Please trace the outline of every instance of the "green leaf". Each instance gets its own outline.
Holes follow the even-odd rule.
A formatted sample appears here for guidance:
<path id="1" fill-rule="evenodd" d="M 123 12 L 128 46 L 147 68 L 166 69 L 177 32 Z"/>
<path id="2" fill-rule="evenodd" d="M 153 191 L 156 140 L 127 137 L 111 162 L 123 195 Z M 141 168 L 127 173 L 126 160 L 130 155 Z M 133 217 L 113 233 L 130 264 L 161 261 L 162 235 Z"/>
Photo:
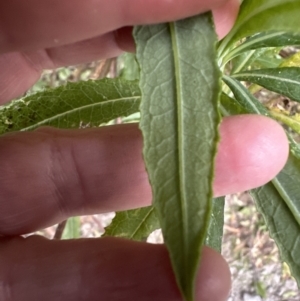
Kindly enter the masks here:
<path id="1" fill-rule="evenodd" d="M 144 156 L 153 192 L 154 205 L 157 210 L 166 245 L 169 251 L 178 284 L 186 300 L 190 301 L 194 299 L 195 278 L 204 241 L 210 218 L 212 193 L 213 165 L 218 139 L 218 127 L 220 120 L 218 112 L 219 81 L 220 75 L 215 59 L 216 55 L 216 36 L 214 32 L 210 13 L 173 23 L 150 26 L 137 27 L 134 34 L 137 42 L 137 56 L 141 69 L 141 80 L 140 84 L 142 91 L 141 116 L 141 127 L 144 138 Z"/>
<path id="2" fill-rule="evenodd" d="M 300 161 L 300 149 L 299 144 L 295 142 L 295 141 L 291 135 L 287 133 L 287 136 L 289 141 L 290 151 L 293 155 L 294 156 Z"/>
<path id="3" fill-rule="evenodd" d="M 299 0 L 244 0 L 241 6 L 240 12 L 235 25 L 229 34 L 222 40 L 219 50 L 222 57 L 227 52 L 234 43 L 243 38 L 251 36 L 260 32 L 272 32 L 277 31 L 293 33 L 300 33 L 300 9 Z"/>
<path id="4" fill-rule="evenodd" d="M 134 240 L 145 241 L 150 234 L 155 230 L 160 228 L 160 226 L 158 218 L 153 207 L 148 207 L 116 213 L 116 215 L 112 222 L 109 226 L 105 228 L 105 232 L 103 236 L 109 236 L 120 237 Z"/>
<path id="5" fill-rule="evenodd" d="M 224 213 L 225 197 L 221 197 L 217 198 L 214 198 L 212 202 L 212 210 L 211 217 L 206 239 L 205 244 L 210 247 L 221 253 L 222 247 L 223 232 L 224 220 Z"/>
<path id="6" fill-rule="evenodd" d="M 284 168 L 277 177 L 272 180 L 273 184 L 284 201 L 289 208 L 295 219 L 300 226 L 300 205 L 299 201 L 300 189 L 299 183 L 300 175 L 300 160 L 296 158 L 293 154 L 290 154 L 289 158 Z"/>
<path id="7" fill-rule="evenodd" d="M 259 209 L 263 214 L 271 234 L 279 248 L 283 258 L 290 266 L 294 276 L 300 285 L 300 267 L 299 254 L 297 253 L 299 241 L 298 239 L 300 227 L 300 208 L 298 200 L 300 193 L 299 179 L 300 177 L 300 149 L 288 134 L 291 148 L 291 153 L 288 162 L 283 170 L 272 182 L 260 188 L 253 190 L 251 193 L 255 199 Z M 224 80 L 233 92 L 238 102 L 250 113 L 255 113 L 270 116 L 269 112 L 259 102 L 256 98 L 249 93 L 247 89 L 234 79 L 224 76 Z"/>
<path id="8" fill-rule="evenodd" d="M 266 55 L 262 55 L 256 59 L 253 65 L 252 66 L 253 69 L 264 68 L 278 68 L 280 65 L 284 60 L 280 58 L 272 57 L 271 58 L 268 54 Z"/>
<path id="9" fill-rule="evenodd" d="M 270 31 L 268 32 L 264 32 L 256 34 L 250 37 L 238 46 L 231 50 L 226 57 L 226 61 L 227 61 L 241 54 L 241 53 L 260 48 L 280 47 L 289 46 L 300 45 L 300 34 L 281 32 L 283 31 Z"/>
<path id="10" fill-rule="evenodd" d="M 232 77 L 242 81 L 248 81 L 252 83 L 255 83 L 267 89 L 278 93 L 286 96 L 296 101 L 300 102 L 300 68 L 296 67 L 283 67 L 283 68 L 252 70 L 247 71 L 232 75 Z"/>
<path id="11" fill-rule="evenodd" d="M 220 103 L 220 110 L 223 116 L 229 116 L 234 115 L 245 114 L 247 113 L 245 109 L 234 99 L 228 96 L 227 94 L 223 93 L 221 94 Z"/>
<path id="12" fill-rule="evenodd" d="M 75 239 L 80 238 L 80 217 L 73 217 L 68 219 L 67 223 L 62 236 L 62 239 Z"/>
<path id="13" fill-rule="evenodd" d="M 236 58 L 232 60 L 232 68 L 230 71 L 231 74 L 233 74 L 241 71 L 248 68 L 253 62 L 256 58 L 256 53 L 258 53 L 254 50 L 244 53 Z"/>
<path id="14" fill-rule="evenodd" d="M 119 79 L 103 79 L 105 80 L 73 83 L 55 89 L 37 93 L 15 102 L 0 109 L 0 134 L 12 131 L 20 131 L 31 130 L 41 126 L 53 126 L 61 128 L 78 128 L 82 126 L 98 126 L 111 120 L 121 116 L 127 116 L 139 110 L 140 96 L 140 91 L 137 82 L 129 82 Z"/>
<path id="15" fill-rule="evenodd" d="M 270 116 L 270 115 L 268 111 L 245 87 L 239 82 L 231 77 L 224 75 L 223 77 L 223 81 L 227 84 L 233 93 L 237 102 L 246 112 L 268 116 Z"/>
<path id="16" fill-rule="evenodd" d="M 264 50 L 258 49 L 260 50 L 253 50 L 244 53 L 232 60 L 232 68 L 230 73 L 233 74 L 237 73 L 243 70 L 245 70 L 251 67 L 256 60 L 264 53 Z"/>
<path id="17" fill-rule="evenodd" d="M 122 65 L 122 69 L 120 75 L 123 78 L 127 80 L 138 80 L 139 78 L 139 68 L 138 63 L 137 63 L 135 54 L 131 53 L 125 53 L 118 59 L 120 60 Z"/>
<path id="18" fill-rule="evenodd" d="M 229 86 L 233 93 L 235 97 L 234 101 L 246 111 L 247 113 L 264 115 L 274 119 L 271 112 L 266 109 L 245 87 L 233 78 L 227 76 L 223 76 L 224 82 Z M 298 145 L 294 140 L 290 134 L 286 132 L 289 142 L 291 153 L 300 161 L 300 149 Z M 240 112 L 234 110 L 235 106 L 231 106 L 231 111 L 229 111 L 230 115 L 234 114 L 238 114 Z M 221 100 L 224 98 L 222 96 Z"/>
<path id="19" fill-rule="evenodd" d="M 281 257 L 289 266 L 293 276 L 294 276 L 300 287 L 300 240 L 299 238 L 300 228 L 299 224 L 287 205 L 272 183 L 270 182 L 262 187 L 255 189 L 250 192 L 256 203 L 256 206 L 263 216 L 270 232 L 271 237 L 274 239 L 280 251 Z M 299 193 L 299 183 L 296 191 Z"/>

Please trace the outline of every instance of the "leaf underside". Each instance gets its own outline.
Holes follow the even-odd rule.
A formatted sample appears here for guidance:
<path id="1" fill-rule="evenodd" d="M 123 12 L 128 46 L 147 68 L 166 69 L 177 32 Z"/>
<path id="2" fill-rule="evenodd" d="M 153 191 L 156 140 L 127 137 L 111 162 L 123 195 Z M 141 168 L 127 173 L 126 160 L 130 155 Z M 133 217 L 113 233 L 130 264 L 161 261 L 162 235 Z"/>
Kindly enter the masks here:
<path id="1" fill-rule="evenodd" d="M 137 42 L 137 56 L 141 69 L 141 79 L 140 84 L 142 92 L 141 115 L 141 121 L 140 125 L 144 138 L 144 157 L 152 188 L 154 205 L 158 213 L 163 233 L 180 289 L 187 300 L 194 300 L 194 284 L 200 256 L 210 218 L 212 193 L 213 164 L 218 138 L 218 127 L 220 120 L 218 112 L 219 82 L 220 74 L 215 61 L 216 53 L 216 36 L 213 28 L 210 14 L 207 14 L 172 23 L 149 26 L 137 27 L 134 34 Z"/>
<path id="2" fill-rule="evenodd" d="M 152 206 L 138 209 L 121 212 L 118 212 L 112 222 L 109 226 L 105 228 L 105 232 L 103 236 L 109 236 L 120 237 L 135 240 L 142 241 L 146 241 L 147 237 L 155 230 L 160 228 L 159 221 L 157 217 L 156 212 Z"/>
<path id="3" fill-rule="evenodd" d="M 123 238 L 140 241 L 145 241 L 152 232 L 160 228 L 160 225 L 158 217 L 153 206 L 143 208 L 125 211 L 121 212 L 117 212 L 111 224 L 105 228 L 105 232 L 102 237 L 110 236 Z M 224 207 L 225 197 L 220 197 L 213 199 L 212 206 L 211 217 L 205 241 L 205 245 L 210 247 L 221 253 L 222 245 L 224 218 Z"/>
<path id="4" fill-rule="evenodd" d="M 93 127 L 112 120 L 121 116 L 127 116 L 139 111 L 140 97 L 140 90 L 137 82 L 130 82 L 120 79 L 102 79 L 104 80 L 74 83 L 70 83 L 64 86 L 55 89 L 37 93 L 22 99 L 0 109 L 0 134 L 13 131 L 19 131 L 32 130 L 40 126 L 52 126 L 60 128 L 78 128 L 88 126 Z"/>

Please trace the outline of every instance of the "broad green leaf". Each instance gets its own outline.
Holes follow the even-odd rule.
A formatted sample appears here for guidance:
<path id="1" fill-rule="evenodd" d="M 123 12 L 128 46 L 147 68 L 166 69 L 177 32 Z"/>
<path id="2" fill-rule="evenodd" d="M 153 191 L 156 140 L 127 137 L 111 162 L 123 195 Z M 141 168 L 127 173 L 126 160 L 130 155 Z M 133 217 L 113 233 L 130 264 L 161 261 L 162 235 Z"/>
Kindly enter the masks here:
<path id="1" fill-rule="evenodd" d="M 178 284 L 187 301 L 194 300 L 194 282 L 207 229 L 210 221 L 212 190 L 213 169 L 218 137 L 218 127 L 220 120 L 218 112 L 219 82 L 220 74 L 215 60 L 216 54 L 216 37 L 213 27 L 210 14 L 206 14 L 173 23 L 139 27 L 135 28 L 135 36 L 137 43 L 137 56 L 141 69 L 141 80 L 140 84 L 142 92 L 141 115 L 141 121 L 140 125 L 144 138 L 144 156 L 149 177 L 152 186 L 154 206 L 157 210 L 166 245 L 169 251 Z"/>
<path id="2" fill-rule="evenodd" d="M 283 68 L 252 70 L 247 71 L 232 75 L 232 77 L 242 81 L 248 81 L 259 85 L 267 89 L 278 93 L 286 96 L 296 101 L 300 102 L 300 68 L 296 67 L 283 67 Z"/>
<path id="3" fill-rule="evenodd" d="M 160 228 L 160 226 L 158 218 L 153 207 L 148 207 L 116 213 L 116 215 L 112 222 L 109 226 L 105 228 L 105 232 L 103 236 L 109 236 L 120 237 L 135 240 L 140 240 L 146 241 L 147 237 L 155 230 Z"/>
<path id="4" fill-rule="evenodd" d="M 300 235 L 299 237 L 300 230 L 300 226 L 296 219 L 274 186 L 271 182 L 262 187 L 255 189 L 250 192 L 256 203 L 256 206 L 263 216 L 269 230 L 271 236 L 275 241 L 279 249 L 282 260 L 286 262 L 289 266 L 293 275 L 297 281 L 300 287 Z M 299 184 L 298 183 L 297 193 L 299 189 Z"/>
<path id="5" fill-rule="evenodd" d="M 241 53 L 260 48 L 281 47 L 285 46 L 289 46 L 300 45 L 300 34 L 282 32 L 282 31 L 272 31 L 268 32 L 264 32 L 256 34 L 247 39 L 242 43 L 238 46 L 231 50 L 226 57 L 225 61 L 227 61 L 241 54 Z"/>
<path id="6" fill-rule="evenodd" d="M 61 128 L 77 128 L 87 126 L 98 126 L 111 120 L 121 116 L 127 116 L 139 110 L 140 96 L 140 91 L 137 82 L 129 82 L 119 79 L 103 79 L 105 80 L 73 83 L 55 89 L 37 93 L 22 99 L 0 109 L 0 134 L 12 131 L 20 131 L 31 130 L 41 126 L 53 126 Z"/>
<path id="7" fill-rule="evenodd" d="M 214 198 L 212 202 L 212 210 L 210 222 L 207 233 L 205 244 L 219 252 L 221 252 L 222 248 L 223 229 L 224 223 L 224 213 L 225 197 L 221 197 L 217 198 Z"/>
<path id="8" fill-rule="evenodd" d="M 69 218 L 65 227 L 62 237 L 62 239 L 75 239 L 80 238 L 80 217 L 73 217 Z"/>
<path id="9" fill-rule="evenodd" d="M 251 36 L 260 32 L 265 32 L 265 33 L 277 31 L 299 34 L 300 32 L 300 9 L 299 0 L 244 0 L 241 6 L 240 12 L 234 27 L 221 43 L 219 50 L 222 57 L 225 54 L 233 44 L 243 38 Z"/>

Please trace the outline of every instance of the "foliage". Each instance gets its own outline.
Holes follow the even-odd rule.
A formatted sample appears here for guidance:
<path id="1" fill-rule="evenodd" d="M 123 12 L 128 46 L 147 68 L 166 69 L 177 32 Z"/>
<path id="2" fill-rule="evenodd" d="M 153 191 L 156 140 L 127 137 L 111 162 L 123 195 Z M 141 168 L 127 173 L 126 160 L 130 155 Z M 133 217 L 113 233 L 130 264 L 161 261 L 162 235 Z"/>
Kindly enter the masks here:
<path id="1" fill-rule="evenodd" d="M 137 81 L 131 80 L 138 78 L 138 68 L 134 56 L 130 55 L 124 58 L 124 67 L 121 73 L 122 78 L 76 83 L 31 95 L 1 108 L 0 115 L 0 130 L 2 134 L 10 131 L 31 130 L 42 125 L 49 125 L 61 128 L 79 128 L 83 125 L 98 126 L 111 120 L 138 112 L 140 103 L 141 119 L 140 124 L 144 138 L 144 156 L 154 196 L 153 207 L 118 213 L 105 234 L 143 240 L 156 228 L 162 227 L 165 241 L 168 248 L 179 286 L 187 301 L 193 300 L 195 275 L 204 242 L 220 250 L 222 236 L 224 200 L 212 200 L 212 188 L 214 160 L 218 139 L 219 116 L 253 113 L 271 117 L 285 124 L 291 148 L 290 157 L 284 170 L 271 182 L 251 192 L 271 234 L 278 246 L 283 260 L 287 262 L 296 280 L 300 283 L 299 241 L 300 219 L 300 207 L 298 203 L 300 167 L 300 149 L 290 133 L 290 128 L 300 134 L 299 120 L 288 113 L 263 104 L 258 99 L 259 91 L 264 88 L 300 103 L 300 74 L 299 55 L 296 51 L 286 59 L 279 55 L 285 46 L 300 46 L 300 9 L 299 0 L 243 0 L 236 24 L 229 34 L 217 46 L 210 13 L 172 23 L 135 28 L 135 36 L 138 48 L 137 55 L 140 71 L 140 89 Z M 224 77 L 221 84 L 219 69 Z"/>
<path id="2" fill-rule="evenodd" d="M 220 73 L 216 61 L 216 37 L 212 24 L 211 16 L 209 14 L 172 23 L 138 27 L 135 31 L 135 36 L 137 43 L 137 56 L 141 69 L 140 87 L 142 92 L 141 115 L 140 127 L 144 137 L 144 157 L 153 193 L 153 204 L 157 212 L 167 248 L 181 289 L 187 300 L 192 300 L 194 291 L 193 284 L 197 271 L 201 250 L 209 223 L 211 211 L 213 164 L 203 164 L 203 162 L 213 162 L 215 156 L 218 139 L 218 127 L 220 120 L 218 108 Z"/>

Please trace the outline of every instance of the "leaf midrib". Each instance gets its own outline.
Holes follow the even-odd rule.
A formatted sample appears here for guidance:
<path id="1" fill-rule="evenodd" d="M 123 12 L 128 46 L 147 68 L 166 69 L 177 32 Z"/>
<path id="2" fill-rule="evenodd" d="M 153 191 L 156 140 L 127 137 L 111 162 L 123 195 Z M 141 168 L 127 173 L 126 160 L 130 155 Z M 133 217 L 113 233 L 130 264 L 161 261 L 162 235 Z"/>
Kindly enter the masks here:
<path id="1" fill-rule="evenodd" d="M 185 171 L 184 166 L 185 166 L 183 149 L 183 113 L 183 109 L 182 105 L 183 103 L 182 88 L 180 76 L 180 61 L 176 29 L 176 25 L 173 21 L 170 25 L 170 30 L 172 43 L 172 47 L 174 60 L 176 93 L 177 107 L 176 105 L 177 126 L 177 130 L 178 136 L 177 142 L 178 154 L 179 182 L 180 194 L 181 220 L 183 224 L 182 230 L 183 228 L 182 239 L 184 240 L 183 249 L 185 262 L 184 263 L 186 269 L 188 265 L 186 261 L 187 259 L 187 251 L 186 247 L 188 246 L 188 231 L 187 220 L 188 222 L 187 210 L 185 186 Z"/>
<path id="2" fill-rule="evenodd" d="M 275 32 L 267 33 L 263 36 L 256 37 L 252 38 L 249 42 L 247 41 L 232 50 L 229 54 L 230 59 L 226 59 L 226 62 L 244 52 L 248 50 L 246 49 L 252 50 L 250 45 L 254 45 L 267 39 L 274 38 L 283 34 L 287 32 L 281 31 L 279 32 Z M 264 48 L 268 48 L 267 45 L 266 47 L 262 47 Z"/>
<path id="3" fill-rule="evenodd" d="M 298 209 L 294 206 L 293 201 L 290 197 L 286 190 L 277 177 L 273 179 L 272 182 L 279 194 L 285 202 L 287 206 L 290 210 L 292 214 L 296 220 L 299 225 L 300 225 L 300 218 L 299 214 Z"/>
<path id="4" fill-rule="evenodd" d="M 78 107 L 74 109 L 70 110 L 64 112 L 45 119 L 30 126 L 19 130 L 21 131 L 25 131 L 33 129 L 39 126 L 52 121 L 59 118 L 64 116 L 70 114 L 74 113 L 80 110 L 87 109 L 93 107 L 95 107 L 101 105 L 105 105 L 116 102 L 126 100 L 138 99 L 141 97 L 139 96 L 130 97 L 126 97 L 108 100 L 106 101 L 102 101 L 95 103 L 90 104 L 83 106 Z"/>
<path id="5" fill-rule="evenodd" d="M 258 114 L 262 114 L 261 113 L 253 103 L 251 99 L 243 89 L 242 90 L 238 83 L 230 77 L 225 75 L 222 77 L 225 79 L 225 83 L 227 81 L 231 83 L 237 90 L 239 90 L 242 95 L 243 95 L 244 99 L 246 99 L 251 106 L 254 112 Z"/>
<path id="6" fill-rule="evenodd" d="M 282 82 L 288 83 L 296 85 L 299 85 L 299 81 L 297 81 L 283 77 L 276 76 L 272 75 L 269 75 L 261 73 L 253 73 L 255 72 L 247 73 L 243 73 L 245 72 L 237 74 L 232 75 L 233 78 L 238 78 L 245 77 L 249 78 L 250 77 L 257 77 L 269 79 L 276 80 Z"/>
<path id="7" fill-rule="evenodd" d="M 139 224 L 136 228 L 134 232 L 130 235 L 130 239 L 133 239 L 137 233 L 141 228 L 143 224 L 145 224 L 147 220 L 153 212 L 154 208 L 152 207 L 146 215 Z"/>

